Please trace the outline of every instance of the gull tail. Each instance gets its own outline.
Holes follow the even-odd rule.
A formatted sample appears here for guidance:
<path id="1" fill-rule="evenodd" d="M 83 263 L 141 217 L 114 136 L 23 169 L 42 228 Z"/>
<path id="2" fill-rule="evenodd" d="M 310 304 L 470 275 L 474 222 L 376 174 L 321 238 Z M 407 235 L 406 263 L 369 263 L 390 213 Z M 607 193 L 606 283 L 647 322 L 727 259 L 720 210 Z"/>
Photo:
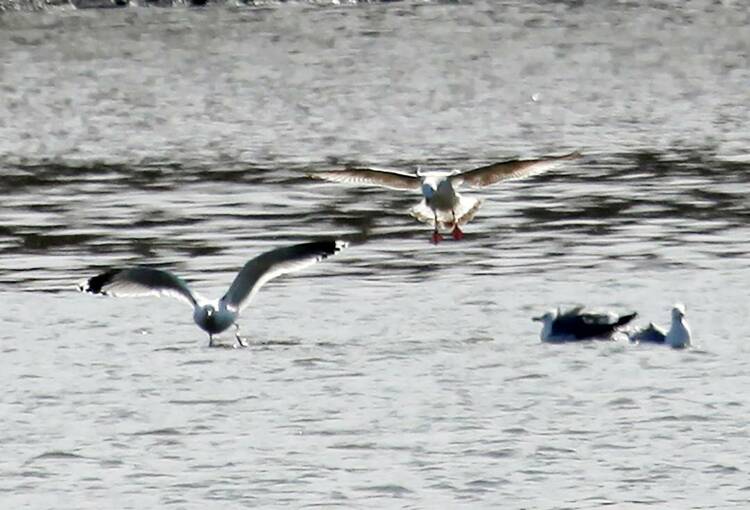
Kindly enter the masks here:
<path id="1" fill-rule="evenodd" d="M 455 209 L 455 218 L 458 225 L 462 226 L 472 220 L 477 213 L 483 201 L 472 197 L 465 197 L 458 195 L 460 200 Z M 421 222 L 434 226 L 435 220 L 435 216 L 431 208 L 427 205 L 424 199 L 418 205 L 413 207 L 410 211 L 411 216 Z M 450 211 L 437 210 L 438 229 L 447 230 L 453 228 L 453 216 Z"/>

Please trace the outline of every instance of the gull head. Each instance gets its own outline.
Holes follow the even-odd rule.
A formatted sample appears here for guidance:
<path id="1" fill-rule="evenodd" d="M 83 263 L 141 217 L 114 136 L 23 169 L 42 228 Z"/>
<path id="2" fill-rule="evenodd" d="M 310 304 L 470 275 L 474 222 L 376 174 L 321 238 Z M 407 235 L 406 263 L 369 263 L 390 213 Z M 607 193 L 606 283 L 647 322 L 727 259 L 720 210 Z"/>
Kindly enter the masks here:
<path id="1" fill-rule="evenodd" d="M 550 324 L 557 318 L 558 312 L 555 310 L 549 310 L 540 316 L 534 317 L 531 320 L 544 323 L 545 325 Z"/>
<path id="2" fill-rule="evenodd" d="M 542 315 L 531 319 L 538 322 L 542 322 L 543 325 L 540 334 L 540 338 L 542 342 L 551 341 L 553 324 L 555 320 L 558 316 L 558 310 L 549 310 Z"/>
<path id="3" fill-rule="evenodd" d="M 213 333 L 216 329 L 216 310 L 213 305 L 208 304 L 204 306 L 205 314 L 205 320 L 208 331 Z"/>
<path id="4" fill-rule="evenodd" d="M 675 320 L 679 320 L 685 317 L 686 313 L 685 305 L 681 303 L 677 303 L 673 306 L 672 311 L 672 319 Z"/>
<path id="5" fill-rule="evenodd" d="M 207 304 L 196 308 L 195 307 L 193 317 L 195 322 L 200 328 L 211 334 L 221 332 L 217 327 L 216 321 L 217 312 L 213 305 Z"/>
<path id="6" fill-rule="evenodd" d="M 436 190 L 429 184 L 425 183 L 423 183 L 421 187 L 422 193 L 425 198 L 429 201 L 434 195 Z"/>

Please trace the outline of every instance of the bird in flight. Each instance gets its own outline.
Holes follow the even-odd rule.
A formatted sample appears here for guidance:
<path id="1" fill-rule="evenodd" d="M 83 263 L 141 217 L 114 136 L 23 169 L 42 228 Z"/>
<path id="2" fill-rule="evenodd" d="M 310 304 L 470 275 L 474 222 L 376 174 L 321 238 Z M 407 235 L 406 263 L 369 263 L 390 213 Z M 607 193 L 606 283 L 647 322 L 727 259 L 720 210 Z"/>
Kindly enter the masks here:
<path id="1" fill-rule="evenodd" d="M 374 168 L 356 167 L 339 170 L 315 172 L 307 175 L 312 178 L 334 182 L 378 186 L 396 190 L 421 191 L 423 199 L 419 204 L 411 209 L 411 215 L 421 222 L 434 224 L 431 242 L 435 244 L 444 239 L 440 231 L 450 229 L 454 239 L 461 240 L 464 236 L 461 226 L 471 220 L 477 212 L 482 200 L 460 195 L 456 189 L 464 185 L 476 188 L 482 188 L 503 181 L 519 179 L 547 171 L 567 161 L 574 160 L 582 157 L 578 151 L 560 156 L 550 156 L 534 159 L 504 161 L 465 171 L 417 173 L 411 174 Z"/>
<path id="2" fill-rule="evenodd" d="M 239 326 L 236 322 L 242 310 L 246 308 L 264 284 L 280 275 L 300 270 L 339 252 L 349 244 L 343 241 L 333 239 L 294 245 L 275 249 L 261 254 L 249 260 L 238 273 L 228 290 L 220 300 L 211 302 L 194 293 L 182 279 L 168 271 L 148 267 L 138 266 L 126 268 L 114 268 L 90 278 L 79 285 L 79 290 L 83 292 L 120 297 L 133 296 L 160 295 L 173 297 L 189 305 L 193 310 L 193 319 L 198 326 L 209 334 L 209 347 L 214 347 L 213 336 L 223 332 L 234 325 L 236 329 L 235 336 L 239 346 L 246 346 L 239 334 Z"/>

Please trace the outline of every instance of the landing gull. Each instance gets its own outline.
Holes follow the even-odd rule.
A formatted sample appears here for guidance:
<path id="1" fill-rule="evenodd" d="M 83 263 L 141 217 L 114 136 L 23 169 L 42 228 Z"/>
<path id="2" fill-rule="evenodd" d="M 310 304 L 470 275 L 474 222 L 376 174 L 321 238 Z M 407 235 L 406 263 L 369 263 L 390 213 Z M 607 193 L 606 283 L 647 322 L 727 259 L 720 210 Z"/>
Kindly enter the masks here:
<path id="1" fill-rule="evenodd" d="M 436 172 L 409 174 L 374 168 L 348 168 L 344 170 L 326 171 L 309 174 L 310 177 L 333 182 L 378 186 L 396 190 L 420 191 L 424 197 L 421 203 L 411 209 L 410 214 L 419 221 L 435 225 L 431 241 L 436 244 L 443 239 L 439 229 L 452 229 L 452 237 L 457 240 L 464 238 L 460 226 L 471 220 L 477 212 L 481 204 L 481 200 L 463 196 L 455 190 L 464 184 L 474 188 L 481 188 L 503 181 L 518 179 L 541 173 L 556 167 L 562 163 L 582 157 L 578 151 L 561 156 L 551 156 L 535 159 L 504 161 L 466 171 Z"/>
<path id="2" fill-rule="evenodd" d="M 612 312 L 604 312 L 584 311 L 584 308 L 579 306 L 564 312 L 559 309 L 551 310 L 540 316 L 532 319 L 544 323 L 539 337 L 544 342 L 560 342 L 596 339 L 609 339 L 614 332 L 634 319 L 638 314 L 632 313 L 620 316 Z"/>
<path id="3" fill-rule="evenodd" d="M 686 313 L 685 306 L 680 303 L 676 303 L 672 309 L 671 314 L 671 325 L 669 330 L 665 332 L 663 329 L 653 323 L 649 323 L 647 327 L 637 330 L 629 334 L 630 341 L 641 343 L 653 343 L 669 345 L 674 348 L 684 348 L 690 346 L 691 342 L 691 331 L 689 326 L 685 317 Z"/>
<path id="4" fill-rule="evenodd" d="M 184 281 L 170 272 L 147 267 L 114 268 L 88 279 L 79 285 L 79 290 L 88 293 L 122 297 L 129 296 L 163 295 L 178 299 L 189 305 L 193 310 L 193 319 L 198 326 L 209 334 L 209 346 L 214 347 L 213 336 L 226 330 L 234 324 L 236 330 L 235 335 L 239 346 L 246 346 L 239 334 L 239 326 L 236 322 L 241 311 L 246 308 L 264 284 L 280 275 L 300 270 L 339 252 L 349 244 L 340 240 L 325 240 L 300 244 L 279 248 L 263 253 L 248 261 L 239 272 L 223 297 L 217 301 L 210 302 L 191 291 Z"/>

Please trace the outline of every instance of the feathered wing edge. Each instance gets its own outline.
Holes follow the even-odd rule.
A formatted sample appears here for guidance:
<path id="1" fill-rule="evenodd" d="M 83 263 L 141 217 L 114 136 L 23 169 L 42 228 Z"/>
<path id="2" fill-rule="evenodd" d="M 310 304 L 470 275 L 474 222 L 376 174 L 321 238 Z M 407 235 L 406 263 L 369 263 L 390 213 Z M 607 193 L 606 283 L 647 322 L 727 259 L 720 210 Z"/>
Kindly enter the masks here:
<path id="1" fill-rule="evenodd" d="M 647 326 L 635 330 L 628 333 L 629 340 L 632 342 L 647 343 L 657 343 L 662 344 L 665 342 L 668 331 L 651 322 Z"/>
<path id="2" fill-rule="evenodd" d="M 575 151 L 561 156 L 552 156 L 535 159 L 521 160 L 512 160 L 495 163 L 467 171 L 454 174 L 450 178 L 453 185 L 458 186 L 464 184 L 474 187 L 485 187 L 501 181 L 525 178 L 534 175 L 547 171 L 566 161 L 582 158 L 581 152 Z"/>
<path id="3" fill-rule="evenodd" d="M 221 301 L 226 306 L 239 312 L 246 308 L 265 283 L 281 275 L 298 271 L 337 253 L 348 246 L 347 242 L 340 240 L 325 240 L 278 248 L 264 253 L 248 261 L 236 276 L 233 282 Z"/>
<path id="4" fill-rule="evenodd" d="M 584 306 L 577 306 L 558 316 L 567 319 L 579 318 L 584 323 L 590 325 L 610 326 L 614 328 L 621 327 L 627 324 L 637 317 L 637 312 L 633 312 L 625 315 L 619 315 L 610 311 L 586 311 Z"/>
<path id="5" fill-rule="evenodd" d="M 153 268 L 137 266 L 130 268 L 114 268 L 99 274 L 79 284 L 78 289 L 83 292 L 118 297 L 157 296 L 166 296 L 175 298 L 187 304 L 192 308 L 197 305 L 197 298 L 182 279 L 169 272 Z"/>
<path id="6" fill-rule="evenodd" d="M 372 185 L 379 186 L 391 189 L 418 191 L 421 185 L 421 178 L 415 175 L 406 174 L 393 171 L 369 168 L 348 168 L 343 170 L 316 172 L 307 175 L 311 178 L 333 182 L 363 185 Z"/>

